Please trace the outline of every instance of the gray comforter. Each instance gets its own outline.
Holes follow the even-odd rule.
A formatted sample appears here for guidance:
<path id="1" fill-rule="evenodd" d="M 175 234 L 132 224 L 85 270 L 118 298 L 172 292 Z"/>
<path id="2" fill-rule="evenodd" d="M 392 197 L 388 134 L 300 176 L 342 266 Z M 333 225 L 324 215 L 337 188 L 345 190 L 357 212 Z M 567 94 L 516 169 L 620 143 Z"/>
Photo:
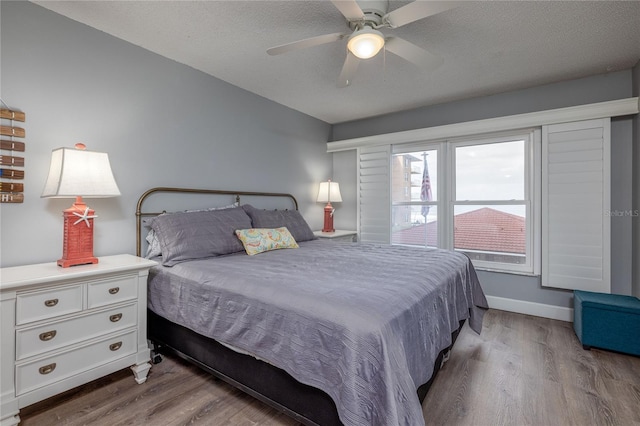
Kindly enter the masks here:
<path id="1" fill-rule="evenodd" d="M 424 425 L 424 420 L 416 388 L 430 379 L 436 357 L 440 351 L 451 344 L 451 332 L 458 328 L 460 320 L 468 319 L 472 329 L 479 333 L 487 303 L 472 265 L 466 256 L 448 251 L 372 244 L 338 244 L 321 240 L 300 243 L 300 249 L 277 250 L 249 257 L 244 253 L 182 263 L 170 268 L 159 266 L 153 268 L 150 273 L 148 306 L 155 313 L 197 332 L 247 352 L 286 371 L 299 381 L 323 390 L 335 401 L 341 421 L 346 425 Z"/>

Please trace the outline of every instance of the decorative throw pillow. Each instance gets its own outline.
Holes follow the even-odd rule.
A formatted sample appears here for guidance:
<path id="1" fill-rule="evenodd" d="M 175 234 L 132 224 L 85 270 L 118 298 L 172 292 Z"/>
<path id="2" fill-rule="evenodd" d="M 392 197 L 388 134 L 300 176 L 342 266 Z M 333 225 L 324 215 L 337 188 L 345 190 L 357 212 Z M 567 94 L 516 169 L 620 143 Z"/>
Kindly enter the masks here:
<path id="1" fill-rule="evenodd" d="M 296 210 L 264 210 L 258 209 L 248 204 L 242 206 L 247 213 L 251 218 L 253 228 L 275 228 L 286 227 L 294 238 L 296 242 L 300 242 L 317 239 L 316 238 L 309 226 L 300 213 Z"/>
<path id="2" fill-rule="evenodd" d="M 184 214 L 168 214 L 155 217 L 151 222 L 151 226 L 159 240 L 162 254 L 162 263 L 166 266 L 171 266 L 184 261 L 218 256 L 243 251 L 243 245 L 235 235 L 235 229 L 245 229 L 251 227 L 251 219 L 241 207 L 219 210 L 195 212 Z"/>
<path id="3" fill-rule="evenodd" d="M 236 230 L 235 233 L 242 243 L 248 255 L 253 255 L 267 251 L 288 248 L 298 248 L 298 245 L 293 237 L 286 227 L 282 227 L 275 229 L 256 228 Z"/>

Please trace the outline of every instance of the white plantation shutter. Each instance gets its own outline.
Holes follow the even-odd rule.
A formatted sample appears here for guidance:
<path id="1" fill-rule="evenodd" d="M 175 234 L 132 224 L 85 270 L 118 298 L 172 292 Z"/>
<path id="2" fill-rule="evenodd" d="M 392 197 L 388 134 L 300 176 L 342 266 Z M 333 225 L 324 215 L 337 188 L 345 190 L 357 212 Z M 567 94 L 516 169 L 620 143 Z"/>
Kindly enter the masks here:
<path id="1" fill-rule="evenodd" d="M 543 126 L 542 134 L 542 286 L 610 293 L 610 118 Z"/>
<path id="2" fill-rule="evenodd" d="M 391 207 L 390 196 L 390 145 L 375 146 L 358 148 L 358 219 L 359 237 L 362 242 L 390 243 L 390 211 Z"/>

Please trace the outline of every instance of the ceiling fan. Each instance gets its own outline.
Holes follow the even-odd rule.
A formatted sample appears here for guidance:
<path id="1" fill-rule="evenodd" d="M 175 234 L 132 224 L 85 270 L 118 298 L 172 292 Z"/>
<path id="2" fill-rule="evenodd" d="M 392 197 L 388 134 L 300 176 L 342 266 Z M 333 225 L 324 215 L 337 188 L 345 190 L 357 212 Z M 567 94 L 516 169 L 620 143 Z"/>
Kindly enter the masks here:
<path id="1" fill-rule="evenodd" d="M 417 0 L 388 13 L 388 0 L 331 0 L 332 4 L 343 14 L 352 33 L 334 33 L 309 38 L 271 48 L 266 51 L 270 55 L 277 55 L 296 50 L 347 39 L 347 55 L 337 82 L 338 87 L 345 87 L 350 85 L 361 60 L 371 58 L 377 55 L 382 48 L 426 70 L 433 70 L 442 63 L 442 59 L 401 38 L 392 36 L 386 36 L 379 31 L 380 28 L 397 28 L 415 21 L 440 13 L 458 6 L 462 2 L 448 1 L 431 1 Z"/>

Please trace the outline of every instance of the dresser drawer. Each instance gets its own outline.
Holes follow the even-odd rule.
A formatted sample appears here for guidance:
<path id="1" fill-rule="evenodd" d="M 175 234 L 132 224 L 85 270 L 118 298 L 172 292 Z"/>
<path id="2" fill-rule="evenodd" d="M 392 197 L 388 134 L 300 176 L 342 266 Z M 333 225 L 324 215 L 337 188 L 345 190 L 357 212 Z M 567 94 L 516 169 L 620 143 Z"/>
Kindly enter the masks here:
<path id="1" fill-rule="evenodd" d="M 137 297 L 137 275 L 129 275 L 116 277 L 109 279 L 92 282 L 88 283 L 88 308 L 100 307 L 122 301 L 136 299 Z"/>
<path id="2" fill-rule="evenodd" d="M 75 349 L 28 363 L 16 366 L 16 395 L 20 395 L 64 379 L 125 356 L 135 353 L 137 349 L 137 332 L 134 330 L 129 332 L 93 343 L 83 347 Z"/>
<path id="3" fill-rule="evenodd" d="M 137 324 L 137 305 L 135 303 L 129 305 L 81 316 L 36 327 L 16 330 L 16 360 L 20 360 L 49 351 L 61 348 L 65 346 L 134 326 Z"/>
<path id="4" fill-rule="evenodd" d="M 83 307 L 82 300 L 83 290 L 82 285 L 75 285 L 73 286 L 61 287 L 26 293 L 19 293 L 16 298 L 16 324 L 19 325 L 67 314 L 81 311 Z"/>

